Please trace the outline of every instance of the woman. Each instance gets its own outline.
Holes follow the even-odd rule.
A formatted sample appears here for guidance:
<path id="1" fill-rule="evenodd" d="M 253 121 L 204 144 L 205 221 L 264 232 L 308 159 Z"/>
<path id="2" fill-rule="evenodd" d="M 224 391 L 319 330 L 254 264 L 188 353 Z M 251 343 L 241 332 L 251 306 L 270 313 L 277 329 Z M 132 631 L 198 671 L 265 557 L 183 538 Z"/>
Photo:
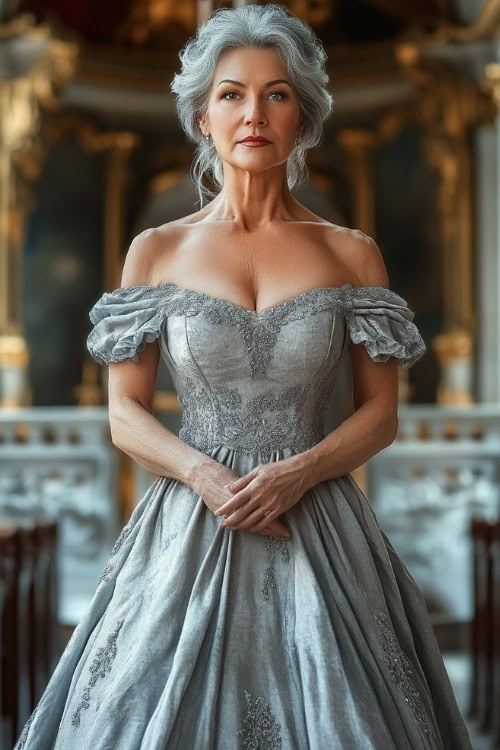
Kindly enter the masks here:
<path id="1" fill-rule="evenodd" d="M 405 301 L 390 289 L 378 245 L 363 233 L 330 224 L 301 205 L 289 191 L 304 175 L 304 153 L 320 141 L 322 123 L 331 110 L 323 50 L 310 28 L 278 5 L 253 6 L 215 12 L 182 52 L 182 70 L 173 81 L 181 124 L 199 147 L 193 171 L 202 205 L 198 212 L 137 236 L 127 255 L 120 288 L 103 294 L 92 309 L 88 348 L 98 363 L 109 365 L 109 408 L 113 443 L 159 476 L 138 504 L 116 542 L 96 590 L 16 748 L 30 750 L 80 748 L 99 750 L 272 750 L 471 748 L 468 736 L 454 698 L 420 591 L 380 528 L 373 511 L 349 472 L 392 442 L 397 431 L 397 363 L 409 368 L 426 349 Z M 160 353 L 168 365 L 184 410 L 179 438 L 153 417 L 153 395 Z M 326 437 L 323 423 L 339 364 L 348 350 L 352 361 L 354 414 Z M 204 206 L 203 176 L 207 171 L 221 190 Z"/>

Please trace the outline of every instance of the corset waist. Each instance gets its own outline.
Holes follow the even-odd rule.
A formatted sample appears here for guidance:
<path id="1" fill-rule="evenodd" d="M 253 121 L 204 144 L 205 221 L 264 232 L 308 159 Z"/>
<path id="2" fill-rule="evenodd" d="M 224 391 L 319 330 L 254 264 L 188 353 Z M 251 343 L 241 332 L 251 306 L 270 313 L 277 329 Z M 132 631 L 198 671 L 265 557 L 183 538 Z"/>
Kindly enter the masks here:
<path id="1" fill-rule="evenodd" d="M 244 401 L 237 389 L 226 386 L 215 387 L 213 395 L 198 389 L 188 390 L 177 398 L 183 406 L 182 422 L 179 437 L 194 447 L 205 452 L 218 445 L 225 445 L 240 452 L 249 453 L 271 453 L 286 447 L 300 453 L 324 439 L 324 408 L 323 399 L 318 399 L 318 392 L 313 399 L 310 385 L 297 384 L 286 388 L 277 394 L 268 391 Z"/>

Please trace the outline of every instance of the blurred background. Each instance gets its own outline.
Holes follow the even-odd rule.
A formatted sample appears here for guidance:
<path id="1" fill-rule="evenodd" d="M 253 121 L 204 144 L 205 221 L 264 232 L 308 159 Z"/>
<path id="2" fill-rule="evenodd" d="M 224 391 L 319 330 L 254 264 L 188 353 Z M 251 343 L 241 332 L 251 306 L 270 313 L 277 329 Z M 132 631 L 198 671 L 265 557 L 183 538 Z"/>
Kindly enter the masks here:
<path id="1" fill-rule="evenodd" d="M 214 8 L 245 5 L 198 0 L 0 0 L 0 525 L 1 747 L 11 748 L 45 686 L 70 635 L 92 597 L 117 536 L 154 477 L 111 444 L 107 412 L 107 373 L 86 352 L 90 308 L 103 292 L 119 286 L 125 252 L 136 233 L 195 211 L 197 196 L 189 175 L 194 149 L 178 125 L 169 81 L 179 68 L 179 51 Z M 411 371 L 399 370 L 400 433 L 396 441 L 353 474 L 375 507 L 380 523 L 424 593 L 443 655 L 477 750 L 500 746 L 500 121 L 500 0 L 292 0 L 284 5 L 312 26 L 326 48 L 335 113 L 326 123 L 322 146 L 308 153 L 309 183 L 292 192 L 305 206 L 334 223 L 363 230 L 379 242 L 393 289 L 406 299 L 429 349 Z M 180 407 L 167 368 L 160 362 L 154 415 L 173 431 L 180 429 Z M 351 377 L 347 361 L 337 383 L 326 421 L 330 430 L 349 415 Z"/>

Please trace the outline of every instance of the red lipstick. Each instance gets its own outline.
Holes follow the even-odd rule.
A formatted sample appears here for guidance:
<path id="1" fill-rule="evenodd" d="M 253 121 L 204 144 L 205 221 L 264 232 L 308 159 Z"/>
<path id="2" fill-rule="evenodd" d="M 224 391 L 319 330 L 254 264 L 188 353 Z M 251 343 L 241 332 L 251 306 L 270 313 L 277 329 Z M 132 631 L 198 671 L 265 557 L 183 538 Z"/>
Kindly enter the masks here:
<path id="1" fill-rule="evenodd" d="M 264 137 L 260 136 L 248 136 L 239 143 L 244 143 L 251 146 L 261 146 L 266 145 L 270 143 L 270 141 Z"/>

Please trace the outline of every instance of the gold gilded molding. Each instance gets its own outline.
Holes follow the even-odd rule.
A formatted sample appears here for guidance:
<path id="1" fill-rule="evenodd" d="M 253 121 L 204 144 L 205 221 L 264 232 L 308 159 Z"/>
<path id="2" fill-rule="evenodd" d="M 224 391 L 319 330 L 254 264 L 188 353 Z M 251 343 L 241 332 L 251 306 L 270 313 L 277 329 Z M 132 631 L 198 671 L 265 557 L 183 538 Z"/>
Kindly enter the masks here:
<path id="1" fill-rule="evenodd" d="M 438 175 L 437 208 L 439 212 L 443 258 L 443 300 L 444 316 L 443 333 L 435 338 L 432 343 L 441 365 L 441 379 L 437 395 L 438 403 L 471 403 L 473 382 L 472 368 L 477 334 L 477 306 L 475 281 L 473 183 L 470 134 L 477 125 L 490 124 L 495 120 L 496 110 L 492 95 L 482 86 L 459 78 L 441 63 L 424 56 L 416 44 L 404 43 L 396 47 L 396 58 L 405 74 L 414 84 L 417 94 L 415 111 L 416 121 L 422 129 L 424 156 L 427 163 Z"/>
<path id="2" fill-rule="evenodd" d="M 20 35 L 24 36 L 29 33 L 32 33 L 35 25 L 35 19 L 32 13 L 23 13 L 6 22 L 0 23 L 0 39 L 8 39 Z"/>
<path id="3" fill-rule="evenodd" d="M 484 39 L 491 39 L 500 36 L 500 0 L 485 0 L 484 4 L 475 21 L 471 24 L 467 26 L 462 26 L 450 24 L 440 24 L 434 33 L 424 35 L 425 41 L 448 42 L 446 41 L 469 42 Z"/>
<path id="4" fill-rule="evenodd" d="M 197 24 L 197 5 L 194 1 L 188 2 L 179 2 L 175 0 L 138 0 L 133 5 L 128 17 L 118 30 L 116 37 L 118 42 L 129 41 L 136 45 L 143 45 L 154 33 L 166 28 L 170 24 L 177 24 L 183 26 L 188 33 L 194 32 Z"/>
<path id="5" fill-rule="evenodd" d="M 100 383 L 100 373 L 97 367 L 93 366 L 96 364 L 92 359 L 86 357 L 83 362 L 82 383 L 75 388 L 76 403 L 80 406 L 97 406 L 102 404 L 102 387 Z"/>
<path id="6" fill-rule="evenodd" d="M 413 84 L 417 93 L 416 110 L 417 117 L 423 127 L 429 130 L 442 132 L 449 136 L 462 134 L 469 128 L 482 124 L 491 124 L 494 120 L 496 113 L 491 101 L 491 97 L 487 95 L 480 85 L 460 78 L 444 65 L 436 60 L 425 56 L 416 44 L 407 42 L 395 45 L 395 57 L 403 73 Z"/>
<path id="7" fill-rule="evenodd" d="M 329 21 L 334 15 L 337 4 L 335 0 L 290 0 L 287 4 L 289 8 L 293 13 L 313 26 L 323 24 Z"/>
<path id="8" fill-rule="evenodd" d="M 475 336 L 477 322 L 474 284 L 472 170 L 469 137 L 471 130 L 479 124 L 491 123 L 495 110 L 491 98 L 482 91 L 481 87 L 458 78 L 440 63 L 424 57 L 416 44 L 405 43 L 396 47 L 396 56 L 405 74 L 415 85 L 417 96 L 415 111 L 416 120 L 423 130 L 424 153 L 427 163 L 439 174 L 438 207 L 441 220 L 444 272 L 444 295 L 445 331 L 462 330 Z"/>
<path id="9" fill-rule="evenodd" d="M 493 62 L 486 65 L 484 70 L 483 77 L 481 81 L 481 87 L 484 92 L 491 97 L 491 99 L 495 107 L 497 112 L 500 112 L 500 63 Z"/>
<path id="10" fill-rule="evenodd" d="M 22 241 L 26 215 L 32 205 L 27 183 L 39 175 L 44 152 L 40 145 L 42 122 L 42 109 L 54 109 L 58 106 L 60 89 L 73 74 L 78 49 L 77 45 L 52 38 L 49 27 L 36 25 L 33 16 L 26 15 L 9 23 L 0 25 L 0 39 L 12 58 L 15 74 L 0 79 L 0 403 L 12 405 L 29 403 L 31 393 L 26 377 L 26 368 L 29 356 L 27 346 L 22 333 L 22 301 L 21 297 Z M 30 55 L 27 55 L 32 44 L 33 63 L 29 67 Z"/>
<path id="11" fill-rule="evenodd" d="M 354 205 L 353 221 L 357 228 L 371 236 L 375 233 L 375 214 L 374 183 L 372 157 L 372 151 L 377 142 L 376 135 L 370 130 L 358 128 L 347 128 L 339 131 L 337 136 L 338 142 L 348 155 L 348 168 L 351 185 L 351 193 Z"/>
<path id="12" fill-rule="evenodd" d="M 11 367 L 25 367 L 29 361 L 29 353 L 23 337 L 19 335 L 2 335 L 0 338 L 0 369 Z"/>
<path id="13" fill-rule="evenodd" d="M 400 108 L 381 117 L 374 130 L 355 128 L 341 130 L 338 134 L 338 142 L 347 153 L 349 160 L 349 172 L 351 184 L 351 191 L 354 208 L 353 224 L 370 236 L 375 238 L 376 234 L 374 180 L 372 155 L 375 148 L 385 141 L 397 134 L 402 128 L 408 117 L 408 111 Z M 398 402 L 407 402 L 410 396 L 409 373 L 399 367 L 398 376 Z"/>
<path id="14" fill-rule="evenodd" d="M 154 397 L 154 409 L 159 411 L 172 412 L 181 412 L 181 405 L 177 398 L 177 395 L 175 391 L 165 390 L 156 390 Z"/>
<path id="15" fill-rule="evenodd" d="M 474 343 L 473 338 L 469 331 L 461 330 L 454 330 L 434 337 L 432 344 L 441 366 L 441 379 L 437 392 L 437 402 L 441 404 L 459 404 L 468 405 L 474 402 L 470 387 L 473 363 Z"/>
<path id="16" fill-rule="evenodd" d="M 468 403 L 472 401 L 472 359 L 477 326 L 473 240 L 472 159 L 469 141 L 470 131 L 479 124 L 492 122 L 496 113 L 491 94 L 480 87 L 458 78 L 440 63 L 424 58 L 417 44 L 405 42 L 395 47 L 395 55 L 401 69 L 414 86 L 416 97 L 414 104 L 406 104 L 384 113 L 371 130 L 352 128 L 338 132 L 339 143 L 348 154 L 356 225 L 372 236 L 374 231 L 373 178 L 370 165 L 373 148 L 396 136 L 403 127 L 410 124 L 420 127 L 425 161 L 438 175 L 437 209 L 440 219 L 443 265 L 444 333 L 433 342 L 442 368 L 442 377 L 437 399 L 443 403 Z M 400 382 L 400 399 L 408 400 L 408 382 Z M 453 374 L 459 371 L 462 377 L 460 388 L 454 388 Z M 489 70 L 490 80 L 500 79 L 500 70 Z"/>
<path id="17" fill-rule="evenodd" d="M 31 405 L 32 393 L 27 378 L 27 368 L 29 361 L 29 351 L 24 337 L 20 334 L 0 334 L 0 408 L 7 408 Z"/>
<path id="18" fill-rule="evenodd" d="M 171 169 L 155 175 L 148 183 L 148 192 L 153 195 L 159 194 L 176 186 L 183 178 L 185 174 L 185 170 L 179 169 Z"/>
<path id="19" fill-rule="evenodd" d="M 84 149 L 90 152 L 102 152 L 112 149 L 131 151 L 139 143 L 139 136 L 131 131 L 100 131 L 83 115 L 65 112 L 52 118 L 47 127 L 47 144 L 52 145 L 68 133 L 72 134 Z"/>
<path id="20" fill-rule="evenodd" d="M 122 256 L 124 240 L 123 233 L 123 218 L 124 196 L 129 179 L 128 164 L 131 154 L 141 141 L 139 135 L 131 131 L 100 131 L 83 116 L 65 113 L 51 119 L 47 127 L 47 145 L 52 144 L 70 132 L 83 149 L 91 153 L 105 153 L 107 157 L 104 205 L 104 239 L 103 288 L 108 289 L 119 287 L 122 268 Z"/>
<path id="21" fill-rule="evenodd" d="M 103 153 L 107 156 L 104 201 L 103 272 L 103 288 L 107 290 L 120 286 L 123 261 L 122 257 L 124 244 L 123 218 L 125 201 L 125 193 L 129 180 L 129 160 L 133 151 L 141 141 L 138 134 L 128 131 L 100 131 L 83 116 L 70 113 L 65 113 L 52 118 L 47 125 L 47 147 L 55 143 L 68 133 L 72 135 L 83 149 L 91 153 Z M 76 391 L 80 405 L 95 405 L 103 402 L 103 385 L 95 386 L 101 379 L 101 367 L 87 355 L 83 363 L 82 380 Z"/>

